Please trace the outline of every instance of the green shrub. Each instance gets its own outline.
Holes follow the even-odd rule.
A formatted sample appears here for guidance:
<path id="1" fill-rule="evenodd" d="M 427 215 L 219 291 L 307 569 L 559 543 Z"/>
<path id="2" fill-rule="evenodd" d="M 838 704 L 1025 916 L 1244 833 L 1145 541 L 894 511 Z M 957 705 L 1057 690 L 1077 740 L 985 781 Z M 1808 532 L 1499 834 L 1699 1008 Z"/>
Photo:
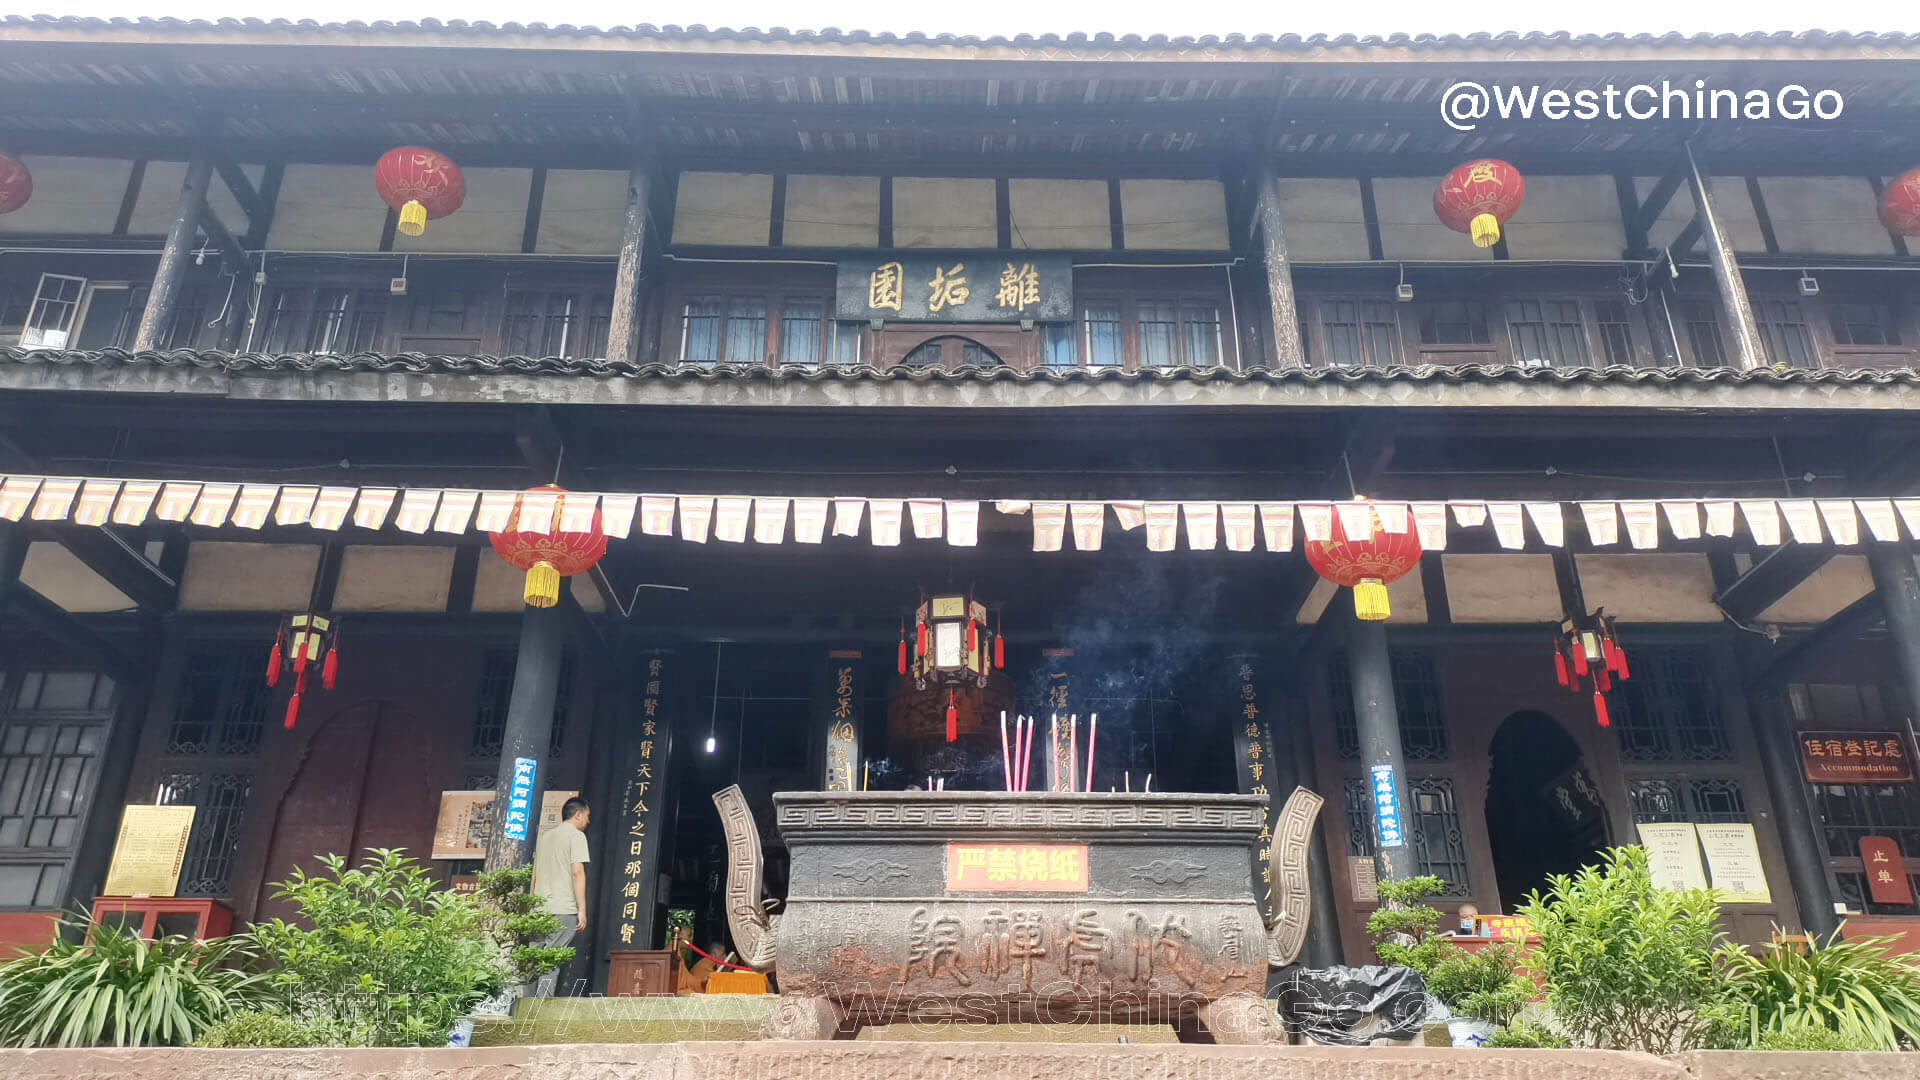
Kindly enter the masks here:
<path id="1" fill-rule="evenodd" d="M 294 1048 L 338 1045 L 345 1040 L 339 1034 L 319 1024 L 300 1020 L 279 1012 L 251 1010 L 233 1013 L 206 1030 L 192 1045 L 203 1048 Z"/>
<path id="2" fill-rule="evenodd" d="M 1496 1032 L 1486 1044 L 1486 1048 L 1503 1049 L 1560 1049 L 1569 1047 L 1569 1040 L 1543 1028 L 1523 1022 L 1517 1022 Z"/>
<path id="3" fill-rule="evenodd" d="M 1873 1034 L 1857 1028 L 1837 1029 L 1815 1023 L 1796 1021 L 1781 1029 L 1763 1031 L 1754 1045 L 1754 1049 L 1786 1051 L 1874 1051 L 1886 1049 Z"/>
<path id="4" fill-rule="evenodd" d="M 499 958 L 506 966 L 513 984 L 525 983 L 569 961 L 576 951 L 570 947 L 549 948 L 538 944 L 550 937 L 561 927 L 559 918 L 543 910 L 543 899 L 530 893 L 532 867 L 491 871 L 479 875 L 476 895 L 481 908 L 480 925 L 483 935 L 493 943 Z"/>
<path id="5" fill-rule="evenodd" d="M 1728 943 L 1718 924 L 1719 908 L 1711 890 L 1668 891 L 1654 886 L 1643 847 L 1608 849 L 1599 867 L 1586 867 L 1573 876 L 1554 875 L 1546 896 L 1535 894 L 1520 908 L 1541 940 L 1529 964 L 1546 979 L 1548 1006 L 1575 1042 L 1587 1046 L 1663 1053 L 1743 1043 L 1743 1005 L 1727 985 L 1740 950 Z"/>
<path id="6" fill-rule="evenodd" d="M 1517 947 L 1507 943 L 1493 943 L 1473 952 L 1449 943 L 1453 952 L 1441 958 L 1431 971 L 1425 974 L 1428 990 L 1456 1015 L 1503 1025 L 1508 1025 L 1536 994 L 1537 988 L 1531 981 L 1516 974 L 1520 959 Z"/>
<path id="7" fill-rule="evenodd" d="M 293 902 L 305 927 L 279 919 L 256 925 L 250 933 L 261 954 L 273 962 L 272 983 L 277 992 L 276 1009 L 302 1023 L 335 1033 L 342 1043 L 355 1046 L 440 1045 L 455 1022 L 479 1000 L 510 985 L 514 976 L 484 932 L 482 906 L 473 898 L 441 889 L 426 869 L 396 849 L 371 849 L 359 867 L 349 869 L 343 856 L 322 856 L 322 874 L 299 872 L 276 887 L 275 898 Z"/>
<path id="8" fill-rule="evenodd" d="M 1757 1046 L 1770 1034 L 1793 1033 L 1793 1038 L 1818 1039 L 1807 1032 L 1815 1028 L 1847 1033 L 1850 1039 L 1872 1044 L 1848 1049 L 1896 1050 L 1904 1042 L 1920 1042 L 1920 963 L 1890 953 L 1891 938 L 1864 937 L 1842 940 L 1838 930 L 1823 942 L 1816 938 L 1804 943 L 1774 943 L 1755 954 L 1739 953 L 1732 966 L 1737 992 L 1746 1005 L 1749 1036 Z"/>
<path id="9" fill-rule="evenodd" d="M 176 935 L 145 942 L 132 928 L 87 927 L 84 916 L 71 915 L 62 920 L 62 934 L 46 949 L 0 965 L 0 1045 L 15 1047 L 172 1046 L 189 1044 L 230 1012 L 258 1005 L 265 989 L 261 978 L 243 969 L 250 953 L 244 940 L 230 938 L 202 942 Z"/>

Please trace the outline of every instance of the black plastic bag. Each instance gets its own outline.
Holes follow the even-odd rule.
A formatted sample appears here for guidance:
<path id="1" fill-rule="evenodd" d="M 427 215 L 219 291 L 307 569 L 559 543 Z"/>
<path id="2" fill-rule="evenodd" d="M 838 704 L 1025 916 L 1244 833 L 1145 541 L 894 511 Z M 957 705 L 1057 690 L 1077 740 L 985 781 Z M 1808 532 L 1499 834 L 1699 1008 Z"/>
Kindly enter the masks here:
<path id="1" fill-rule="evenodd" d="M 1430 1003 L 1422 975 L 1409 967 L 1368 966 L 1294 970 L 1280 983 L 1277 1003 L 1280 1014 L 1294 1034 L 1326 1045 L 1365 1046 L 1377 1040 L 1409 1040 L 1420 1034 Z"/>

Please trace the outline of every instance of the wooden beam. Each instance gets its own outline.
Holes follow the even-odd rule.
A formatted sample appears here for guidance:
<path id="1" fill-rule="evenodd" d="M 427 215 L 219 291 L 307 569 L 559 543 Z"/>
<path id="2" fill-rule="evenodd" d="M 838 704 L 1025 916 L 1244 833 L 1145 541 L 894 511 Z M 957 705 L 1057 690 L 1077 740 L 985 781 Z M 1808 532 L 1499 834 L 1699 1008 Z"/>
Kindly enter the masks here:
<path id="1" fill-rule="evenodd" d="M 1688 177 L 1695 205 L 1695 221 L 1701 227 L 1721 304 L 1723 321 L 1729 334 L 1733 366 L 1747 371 L 1765 367 L 1766 356 L 1744 280 L 1729 237 L 1721 221 L 1710 176 L 1690 142 L 1685 148 Z"/>
<path id="2" fill-rule="evenodd" d="M 24 621 L 58 645 L 71 650 L 91 662 L 97 663 L 117 679 L 124 680 L 138 673 L 141 668 L 122 649 L 20 581 L 19 575 L 30 540 L 26 530 L 13 523 L 0 522 L 0 610 Z"/>
<path id="3" fill-rule="evenodd" d="M 1262 240 L 1262 255 L 1266 274 L 1273 347 L 1272 365 L 1279 368 L 1303 368 L 1306 363 L 1304 344 L 1301 339 L 1294 284 L 1285 231 L 1279 182 L 1270 169 L 1263 167 L 1259 173 L 1255 209 Z"/>
<path id="4" fill-rule="evenodd" d="M 248 218 L 250 222 L 267 208 L 262 196 L 239 166 L 229 161 L 221 160 L 215 166 L 217 172 Z"/>
<path id="5" fill-rule="evenodd" d="M 1769 551 L 1715 597 L 1716 604 L 1739 623 L 1751 622 L 1785 596 L 1833 558 L 1835 551 L 1831 545 L 1788 544 Z"/>
<path id="6" fill-rule="evenodd" d="M 219 249 L 222 258 L 233 272 L 245 276 L 251 276 L 253 263 L 240 242 L 218 218 L 203 198 L 198 213 L 197 228 Z"/>
<path id="7" fill-rule="evenodd" d="M 1655 224 L 1685 180 L 1684 173 L 1671 173 L 1662 176 L 1648 193 L 1645 199 L 1640 201 L 1628 226 L 1630 241 L 1637 237 L 1642 244 Z"/>
<path id="8" fill-rule="evenodd" d="M 88 568 L 129 598 L 144 611 L 159 613 L 171 611 L 177 602 L 178 582 L 138 551 L 115 530 L 109 527 L 36 525 L 29 532 L 33 539 L 54 542 L 66 548 Z"/>
<path id="9" fill-rule="evenodd" d="M 204 150 L 199 150 L 188 165 L 176 207 L 175 216 L 153 277 L 134 343 L 136 352 L 156 348 L 162 334 L 172 322 L 193 239 L 203 217 L 212 217 L 204 211 L 205 197 L 212 171 L 211 159 Z"/>
<path id="10" fill-rule="evenodd" d="M 1666 250 L 1671 258 L 1676 259 L 1687 256 L 1703 235 L 1703 227 L 1697 215 L 1676 236 L 1674 240 L 1667 245 Z"/>
<path id="11" fill-rule="evenodd" d="M 1787 684 L 1812 667 L 1857 649 L 1858 639 L 1885 621 L 1885 609 L 1881 598 L 1876 592 L 1870 592 L 1808 632 L 1795 638 L 1753 681 L 1756 689 L 1774 689 Z"/>

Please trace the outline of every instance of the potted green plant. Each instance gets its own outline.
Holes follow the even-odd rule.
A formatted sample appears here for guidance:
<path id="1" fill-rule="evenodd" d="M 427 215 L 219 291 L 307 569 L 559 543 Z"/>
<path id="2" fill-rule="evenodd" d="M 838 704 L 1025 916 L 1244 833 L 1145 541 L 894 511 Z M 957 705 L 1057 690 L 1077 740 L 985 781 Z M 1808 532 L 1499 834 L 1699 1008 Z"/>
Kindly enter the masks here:
<path id="1" fill-rule="evenodd" d="M 1449 1008 L 1448 1028 L 1454 1047 L 1483 1047 L 1489 1043 L 1499 1029 L 1508 1026 L 1536 992 L 1533 982 L 1517 973 L 1520 961 L 1519 949 L 1509 943 L 1497 942 L 1472 952 L 1448 942 L 1450 949 L 1425 975 L 1429 992 Z"/>

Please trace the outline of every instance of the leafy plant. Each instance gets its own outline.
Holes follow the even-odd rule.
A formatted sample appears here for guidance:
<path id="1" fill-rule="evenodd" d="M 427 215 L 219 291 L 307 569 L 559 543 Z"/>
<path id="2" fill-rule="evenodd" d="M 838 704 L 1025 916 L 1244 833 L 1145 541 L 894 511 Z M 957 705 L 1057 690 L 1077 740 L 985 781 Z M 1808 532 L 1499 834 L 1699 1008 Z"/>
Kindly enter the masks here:
<path id="1" fill-rule="evenodd" d="M 211 1026 L 194 1041 L 193 1046 L 204 1048 L 251 1048 L 318 1047 L 336 1045 L 344 1041 L 338 1033 L 318 1023 L 300 1020 L 279 1012 L 256 1010 L 234 1012 Z"/>
<path id="2" fill-rule="evenodd" d="M 1436 909 L 1420 902 L 1444 890 L 1445 882 L 1437 876 L 1423 875 L 1402 880 L 1382 882 L 1377 886 L 1383 905 L 1369 915 L 1365 931 L 1374 942 L 1376 953 L 1383 964 L 1413 968 L 1425 976 L 1445 958 L 1461 950 L 1437 934 L 1442 916 Z"/>
<path id="3" fill-rule="evenodd" d="M 1835 1029 L 1812 1021 L 1801 1020 L 1791 1022 L 1784 1028 L 1762 1032 L 1754 1045 L 1754 1049 L 1788 1051 L 1874 1051 L 1887 1049 L 1872 1034 L 1857 1028 Z"/>
<path id="4" fill-rule="evenodd" d="M 1539 1026 L 1522 1022 L 1516 1022 L 1497 1031 L 1486 1044 L 1486 1048 L 1505 1049 L 1552 1049 L 1567 1048 L 1570 1044 L 1566 1038 Z"/>
<path id="5" fill-rule="evenodd" d="M 512 983 L 525 983 L 568 962 L 576 951 L 570 947 L 549 948 L 538 944 L 552 936 L 561 926 L 558 917 L 544 910 L 542 898 L 531 894 L 532 867 L 491 871 L 479 875 L 477 895 L 481 910 L 479 923 L 482 933 L 493 945 L 510 974 Z"/>
<path id="6" fill-rule="evenodd" d="M 261 978 L 240 966 L 251 957 L 244 941 L 230 938 L 202 942 L 178 935 L 146 941 L 132 928 L 88 927 L 84 916 L 74 914 L 62 919 L 62 934 L 43 952 L 24 955 L 0 966 L 0 1045 L 15 1047 L 168 1046 L 189 1044 L 231 1011 L 257 1005 L 265 989 Z"/>
<path id="7" fill-rule="evenodd" d="M 279 919 L 255 925 L 251 933 L 261 953 L 273 962 L 272 985 L 279 991 L 278 1010 L 302 1023 L 333 1032 L 346 1045 L 440 1045 L 455 1022 L 477 1001 L 512 984 L 513 974 L 485 933 L 482 907 L 474 898 L 440 889 L 428 871 L 398 849 L 370 849 L 359 867 L 349 868 L 341 855 L 322 856 L 322 873 L 301 872 L 276 887 L 275 897 L 293 902 L 305 927 Z"/>
<path id="8" fill-rule="evenodd" d="M 1619 847 L 1604 852 L 1601 865 L 1585 867 L 1575 875 L 1554 875 L 1546 896 L 1536 893 L 1520 908 L 1541 940 L 1529 963 L 1547 982 L 1549 1008 L 1579 1045 L 1662 1053 L 1739 1043 L 1743 1004 L 1728 986 L 1739 951 L 1718 927 L 1719 908 L 1711 890 L 1668 890 L 1655 888 L 1643 847 Z"/>
<path id="9" fill-rule="evenodd" d="M 1920 963 L 1890 953 L 1891 938 L 1865 937 L 1841 940 L 1838 929 L 1823 942 L 1815 937 L 1804 944 L 1776 942 L 1756 954 L 1741 952 L 1732 961 L 1736 990 L 1746 1005 L 1749 1036 L 1757 1046 L 1771 1035 L 1783 1035 L 1798 1041 L 1818 1041 L 1803 1029 L 1823 1028 L 1872 1045 L 1852 1048 L 1895 1050 L 1903 1043 L 1920 1043 Z"/>
<path id="10" fill-rule="evenodd" d="M 1534 983 L 1516 973 L 1520 960 L 1518 949 L 1509 943 L 1493 943 L 1471 952 L 1454 944 L 1452 953 L 1443 957 L 1425 977 L 1429 991 L 1457 1015 L 1507 1026 L 1538 992 Z"/>

